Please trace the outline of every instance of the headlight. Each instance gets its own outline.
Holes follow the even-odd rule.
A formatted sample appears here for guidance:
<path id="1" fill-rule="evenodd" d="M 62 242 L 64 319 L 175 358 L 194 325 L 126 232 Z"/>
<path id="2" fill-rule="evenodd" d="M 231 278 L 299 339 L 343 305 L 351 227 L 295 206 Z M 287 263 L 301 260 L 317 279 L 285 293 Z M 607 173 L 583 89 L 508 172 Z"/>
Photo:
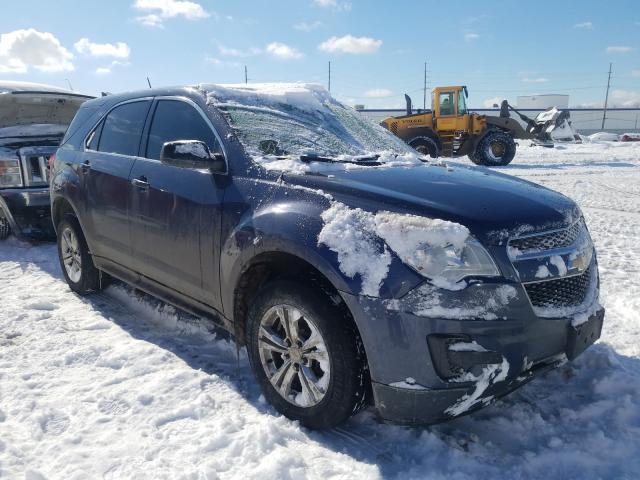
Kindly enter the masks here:
<path id="1" fill-rule="evenodd" d="M 467 277 L 480 276 L 498 276 L 500 273 L 489 253 L 479 242 L 472 237 L 468 237 L 461 249 L 451 245 L 431 247 L 427 246 L 416 251 L 411 255 L 406 255 L 401 260 L 426 277 L 432 280 L 434 285 L 446 288 L 459 288 L 455 284 Z"/>
<path id="2" fill-rule="evenodd" d="M 0 187 L 20 187 L 23 185 L 22 180 L 20 169 L 19 161 L 11 159 L 0 159 Z"/>

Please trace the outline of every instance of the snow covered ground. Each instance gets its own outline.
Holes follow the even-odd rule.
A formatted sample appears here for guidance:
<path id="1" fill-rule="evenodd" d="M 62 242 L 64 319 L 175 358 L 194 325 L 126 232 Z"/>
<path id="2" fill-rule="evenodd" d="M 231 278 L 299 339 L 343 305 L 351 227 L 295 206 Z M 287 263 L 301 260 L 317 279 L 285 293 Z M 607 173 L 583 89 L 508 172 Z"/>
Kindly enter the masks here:
<path id="1" fill-rule="evenodd" d="M 516 478 L 640 478 L 640 166 L 640 144 L 603 142 L 546 149 L 522 146 L 512 165 L 500 170 L 540 183 L 572 196 L 581 205 L 598 249 L 602 286 L 602 302 L 608 310 L 602 340 L 572 363 L 535 381 L 492 406 L 473 415 L 428 428 L 407 428 L 379 423 L 371 412 L 364 412 L 337 430 L 313 433 L 280 416 L 263 401 L 250 373 L 245 352 L 237 353 L 232 343 L 174 309 L 117 284 L 87 299 L 72 295 L 62 278 L 53 244 L 33 246 L 12 239 L 0 244 L 0 477 L 10 479 L 147 479 L 170 478 L 199 479 L 230 478 L 431 478 L 435 479 Z"/>

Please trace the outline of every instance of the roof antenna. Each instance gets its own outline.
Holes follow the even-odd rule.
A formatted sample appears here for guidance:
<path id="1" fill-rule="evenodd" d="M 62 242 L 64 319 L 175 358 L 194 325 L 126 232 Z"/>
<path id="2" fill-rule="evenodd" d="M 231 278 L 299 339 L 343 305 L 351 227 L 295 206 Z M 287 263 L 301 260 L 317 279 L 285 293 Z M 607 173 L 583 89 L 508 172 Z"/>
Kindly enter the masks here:
<path id="1" fill-rule="evenodd" d="M 68 85 L 70 90 L 73 91 L 73 88 L 71 83 L 69 79 L 67 78 L 65 78 L 66 81 Z"/>
<path id="2" fill-rule="evenodd" d="M 149 77 L 148 76 L 146 77 L 148 85 L 150 89 L 152 88 Z"/>

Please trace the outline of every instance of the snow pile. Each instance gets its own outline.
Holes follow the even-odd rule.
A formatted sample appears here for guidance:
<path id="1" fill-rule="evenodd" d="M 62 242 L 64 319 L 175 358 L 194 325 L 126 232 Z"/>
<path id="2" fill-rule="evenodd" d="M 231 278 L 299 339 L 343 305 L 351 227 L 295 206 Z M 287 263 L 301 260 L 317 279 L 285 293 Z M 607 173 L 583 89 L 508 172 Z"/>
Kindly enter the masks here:
<path id="1" fill-rule="evenodd" d="M 432 219 L 419 216 L 386 212 L 379 212 L 375 217 L 375 228 L 376 232 L 398 256 L 405 263 L 431 279 L 432 283 L 442 288 L 458 289 L 462 286 L 453 284 L 442 275 L 450 264 L 451 248 L 460 252 L 469 236 L 468 228 L 456 223 L 438 219 Z"/>
<path id="2" fill-rule="evenodd" d="M 617 142 L 619 139 L 619 135 L 614 133 L 608 132 L 598 132 L 582 138 L 588 138 L 588 141 L 594 142 L 611 141 Z"/>
<path id="3" fill-rule="evenodd" d="M 487 404 L 493 400 L 492 396 L 481 398 L 488 388 L 493 385 L 505 380 L 507 377 L 509 369 L 509 363 L 503 356 L 503 360 L 501 364 L 494 364 L 485 366 L 480 374 L 476 376 L 469 372 L 452 380 L 456 382 L 474 382 L 473 392 L 465 395 L 454 404 L 444 411 L 453 416 L 460 415 L 468 411 L 479 403 Z"/>
<path id="4" fill-rule="evenodd" d="M 318 236 L 318 244 L 324 244 L 337 253 L 340 270 L 346 275 L 353 277 L 360 275 L 362 282 L 361 290 L 364 295 L 378 296 L 381 283 L 386 278 L 391 260 L 391 256 L 386 247 L 375 235 L 375 215 L 358 208 L 352 209 L 339 202 L 333 202 L 329 209 L 325 210 L 322 214 L 324 225 Z"/>

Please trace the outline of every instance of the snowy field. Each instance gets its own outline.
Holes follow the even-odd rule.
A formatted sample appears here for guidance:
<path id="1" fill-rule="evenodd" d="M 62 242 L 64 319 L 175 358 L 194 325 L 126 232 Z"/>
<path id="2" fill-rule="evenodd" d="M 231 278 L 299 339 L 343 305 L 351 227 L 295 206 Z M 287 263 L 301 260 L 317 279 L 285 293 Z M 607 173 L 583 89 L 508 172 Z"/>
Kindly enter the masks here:
<path id="1" fill-rule="evenodd" d="M 80 298 L 71 293 L 62 279 L 54 244 L 31 246 L 12 239 L 0 245 L 0 477 L 10 479 L 193 479 L 410 478 L 456 479 L 487 478 L 638 479 L 640 470 L 640 143 L 593 143 L 546 149 L 529 147 L 522 145 L 512 165 L 501 171 L 537 182 L 571 196 L 581 205 L 598 250 L 602 285 L 602 302 L 607 309 L 602 339 L 574 362 L 531 383 L 487 409 L 447 423 L 426 428 L 407 428 L 379 423 L 371 412 L 364 412 L 337 430 L 312 433 L 278 414 L 263 401 L 249 369 L 245 351 L 238 353 L 232 343 L 165 305 L 117 285 L 89 298 Z"/>

